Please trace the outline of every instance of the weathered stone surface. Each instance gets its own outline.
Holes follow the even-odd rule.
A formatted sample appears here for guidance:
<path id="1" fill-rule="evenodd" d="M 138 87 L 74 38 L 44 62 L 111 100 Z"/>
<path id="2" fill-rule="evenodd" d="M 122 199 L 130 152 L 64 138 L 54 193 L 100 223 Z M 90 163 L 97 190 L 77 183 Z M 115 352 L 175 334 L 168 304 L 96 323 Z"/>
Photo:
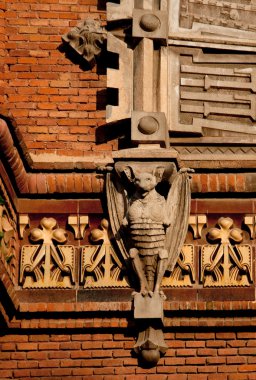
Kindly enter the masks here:
<path id="1" fill-rule="evenodd" d="M 151 297 L 147 296 L 143 296 L 142 294 L 138 293 L 134 295 L 134 318 L 137 319 L 159 319 L 163 320 L 163 299 L 159 294 L 155 294 Z"/>

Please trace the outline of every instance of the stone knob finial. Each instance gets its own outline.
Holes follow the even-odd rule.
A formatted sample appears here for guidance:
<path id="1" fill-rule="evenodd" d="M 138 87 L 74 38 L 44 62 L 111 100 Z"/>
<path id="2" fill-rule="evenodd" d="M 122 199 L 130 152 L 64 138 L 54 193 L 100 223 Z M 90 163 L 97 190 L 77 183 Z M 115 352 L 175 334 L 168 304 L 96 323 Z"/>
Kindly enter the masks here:
<path id="1" fill-rule="evenodd" d="M 149 14 L 144 14 L 141 18 L 139 24 L 142 29 L 147 32 L 152 32 L 160 28 L 161 24 L 161 22 L 160 20 L 156 15 L 148 13 Z"/>

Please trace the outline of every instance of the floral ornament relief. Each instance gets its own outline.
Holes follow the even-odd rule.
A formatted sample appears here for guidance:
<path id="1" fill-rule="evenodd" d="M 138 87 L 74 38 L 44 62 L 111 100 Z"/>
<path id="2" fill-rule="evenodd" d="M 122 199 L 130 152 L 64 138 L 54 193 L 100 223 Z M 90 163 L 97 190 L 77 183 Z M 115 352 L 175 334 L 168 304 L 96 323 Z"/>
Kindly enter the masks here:
<path id="1" fill-rule="evenodd" d="M 63 229 L 57 227 L 57 221 L 53 218 L 43 218 L 40 223 L 40 228 L 35 228 L 31 230 L 29 237 L 32 243 L 39 243 L 41 244 L 33 245 L 25 245 L 22 247 L 21 258 L 21 267 L 20 280 L 23 284 L 23 288 L 71 288 L 74 281 L 75 260 L 74 247 L 69 245 L 61 246 L 60 244 L 66 243 L 67 239 L 67 232 Z"/>
<path id="2" fill-rule="evenodd" d="M 249 286 L 252 281 L 252 260 L 251 247 L 248 245 L 243 245 L 239 244 L 243 241 L 243 231 L 238 228 L 232 228 L 233 224 L 233 220 L 230 218 L 221 217 L 218 221 L 218 228 L 211 228 L 208 233 L 208 239 L 214 242 L 219 242 L 215 245 L 203 245 L 201 253 L 201 280 L 203 283 L 204 287 L 225 286 Z"/>
<path id="3" fill-rule="evenodd" d="M 15 222 L 11 218 L 7 209 L 5 205 L 5 202 L 0 195 L 0 257 L 5 267 L 13 280 L 15 279 L 16 271 L 16 253 L 18 250 L 18 239 L 16 227 Z"/>
<path id="4" fill-rule="evenodd" d="M 91 242 L 102 242 L 101 245 L 87 245 L 82 247 L 81 268 L 81 282 L 84 282 L 84 287 L 87 288 L 110 287 L 129 287 L 125 277 L 123 277 L 122 270 L 123 265 L 111 244 L 109 236 L 109 223 L 105 218 L 101 222 L 100 228 L 94 229 L 91 232 Z"/>

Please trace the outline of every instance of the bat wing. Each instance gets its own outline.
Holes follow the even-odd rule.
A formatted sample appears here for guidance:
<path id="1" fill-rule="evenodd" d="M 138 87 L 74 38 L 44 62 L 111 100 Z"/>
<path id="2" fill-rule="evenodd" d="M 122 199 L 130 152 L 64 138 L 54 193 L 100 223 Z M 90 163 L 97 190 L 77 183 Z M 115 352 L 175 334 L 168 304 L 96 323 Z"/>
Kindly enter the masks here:
<path id="1" fill-rule="evenodd" d="M 124 188 L 116 175 L 108 173 L 107 175 L 106 184 L 107 201 L 110 223 L 114 237 L 117 243 L 122 255 L 125 261 L 128 257 L 128 253 L 126 247 L 124 234 L 122 232 L 122 223 L 127 211 L 128 205 L 127 195 Z"/>
<path id="2" fill-rule="evenodd" d="M 169 191 L 167 199 L 167 209 L 168 217 L 170 224 L 166 231 L 166 237 L 165 246 L 167 250 L 168 254 L 168 261 L 167 270 L 172 271 L 176 263 L 180 253 L 185 240 L 188 228 L 188 221 L 190 213 L 190 203 L 191 197 L 190 184 L 190 180 L 187 171 L 181 171 L 177 173 L 177 174 Z"/>

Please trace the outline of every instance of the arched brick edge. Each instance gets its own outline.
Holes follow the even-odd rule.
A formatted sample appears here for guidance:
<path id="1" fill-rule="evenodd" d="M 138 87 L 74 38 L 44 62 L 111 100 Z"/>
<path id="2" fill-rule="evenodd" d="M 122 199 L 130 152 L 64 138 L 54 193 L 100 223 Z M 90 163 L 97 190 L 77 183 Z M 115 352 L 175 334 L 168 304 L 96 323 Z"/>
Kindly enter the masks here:
<path id="1" fill-rule="evenodd" d="M 16 186 L 20 194 L 36 194 L 69 193 L 98 193 L 102 192 L 104 183 L 104 178 L 102 175 L 95 173 L 79 173 L 71 172 L 67 173 L 63 172 L 55 173 L 42 173 L 44 172 L 32 173 L 27 171 L 21 158 L 18 150 L 15 145 L 7 124 L 3 119 L 0 119 L 0 151 L 8 166 L 8 172 L 12 172 Z"/>

